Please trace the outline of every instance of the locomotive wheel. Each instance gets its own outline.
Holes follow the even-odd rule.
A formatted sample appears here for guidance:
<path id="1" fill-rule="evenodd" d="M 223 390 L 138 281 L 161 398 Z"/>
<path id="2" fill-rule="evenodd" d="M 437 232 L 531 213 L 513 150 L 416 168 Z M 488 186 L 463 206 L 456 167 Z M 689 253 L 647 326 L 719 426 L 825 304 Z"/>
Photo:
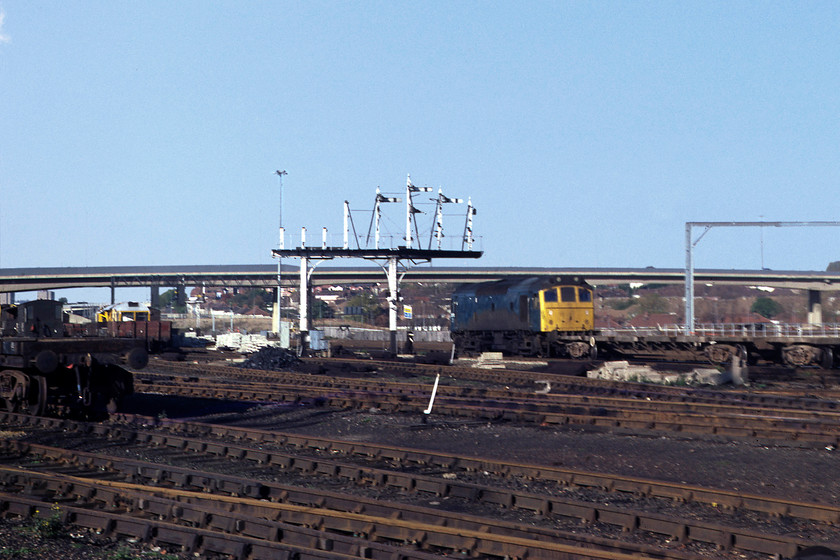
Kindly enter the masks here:
<path id="1" fill-rule="evenodd" d="M 0 398 L 5 411 L 10 412 L 18 412 L 21 410 L 26 398 L 27 389 L 29 381 L 28 376 L 22 372 L 14 370 L 3 370 L 0 374 Z"/>
<path id="2" fill-rule="evenodd" d="M 824 348 L 822 351 L 821 360 L 821 364 L 820 364 L 823 369 L 831 369 L 834 364 L 834 357 L 833 352 L 831 348 Z"/>
<path id="3" fill-rule="evenodd" d="M 26 408 L 27 412 L 32 415 L 40 416 L 44 414 L 46 410 L 48 391 L 47 379 L 43 376 L 32 376 L 30 379 L 28 401 Z"/>

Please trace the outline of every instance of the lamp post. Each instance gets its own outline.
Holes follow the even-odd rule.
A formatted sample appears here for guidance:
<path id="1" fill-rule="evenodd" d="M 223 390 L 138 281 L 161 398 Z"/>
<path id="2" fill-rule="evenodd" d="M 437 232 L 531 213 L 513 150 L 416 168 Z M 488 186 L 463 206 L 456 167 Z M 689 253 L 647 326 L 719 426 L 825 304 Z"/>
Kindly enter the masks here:
<path id="1" fill-rule="evenodd" d="M 276 307 L 276 332 L 280 332 L 282 313 L 282 257 L 278 256 Z M 276 170 L 275 173 L 279 178 L 280 188 L 279 223 L 279 237 L 278 248 L 282 250 L 284 247 L 284 232 L 282 216 L 283 216 L 283 176 L 288 174 L 285 170 Z"/>

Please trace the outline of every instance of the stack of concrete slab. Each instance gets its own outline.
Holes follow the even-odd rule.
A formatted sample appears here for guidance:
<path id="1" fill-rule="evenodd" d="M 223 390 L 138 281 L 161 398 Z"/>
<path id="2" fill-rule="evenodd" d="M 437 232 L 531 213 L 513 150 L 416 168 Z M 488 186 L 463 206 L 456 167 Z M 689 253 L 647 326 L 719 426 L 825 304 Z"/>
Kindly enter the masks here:
<path id="1" fill-rule="evenodd" d="M 266 347 L 279 346 L 280 342 L 276 340 L 268 340 L 266 336 L 258 334 L 225 333 L 216 336 L 216 349 L 225 349 L 246 354 L 257 352 L 261 349 Z"/>
<path id="2" fill-rule="evenodd" d="M 487 369 L 505 369 L 505 364 L 503 354 L 502 352 L 483 352 L 472 366 L 476 368 Z"/>
<path id="3" fill-rule="evenodd" d="M 625 361 L 606 362 L 597 369 L 587 372 L 587 377 L 591 378 L 671 385 L 717 385 L 732 381 L 732 376 L 727 372 L 722 372 L 714 368 L 703 368 L 699 367 L 687 372 L 676 372 L 658 371 L 646 365 L 635 365 Z"/>

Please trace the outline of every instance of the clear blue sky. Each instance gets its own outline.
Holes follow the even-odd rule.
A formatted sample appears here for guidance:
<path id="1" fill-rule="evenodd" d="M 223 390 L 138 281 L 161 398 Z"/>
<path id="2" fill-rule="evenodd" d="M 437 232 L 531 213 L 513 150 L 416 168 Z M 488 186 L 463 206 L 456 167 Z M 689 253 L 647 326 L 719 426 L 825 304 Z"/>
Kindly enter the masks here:
<path id="1" fill-rule="evenodd" d="M 275 170 L 284 168 L 284 224 L 296 233 L 302 225 L 317 239 L 323 226 L 340 235 L 343 200 L 350 200 L 359 229 L 366 231 L 376 186 L 391 194 L 403 190 L 407 173 L 416 184 L 473 200 L 477 210 L 475 232 L 486 255 L 480 261 L 435 263 L 488 266 L 683 267 L 686 221 L 837 220 L 840 179 L 840 2 L 240 2 L 0 1 L 0 267 L 271 263 L 270 250 L 277 245 L 280 189 Z M 821 269 L 840 256 L 840 228 L 765 229 L 764 266 L 775 269 Z M 697 267 L 754 269 L 761 266 L 759 230 L 713 230 L 697 245 Z M 444 224 L 449 237 L 461 236 L 464 209 L 451 206 Z M 384 223 L 394 235 L 402 234 L 405 209 L 394 204 Z"/>

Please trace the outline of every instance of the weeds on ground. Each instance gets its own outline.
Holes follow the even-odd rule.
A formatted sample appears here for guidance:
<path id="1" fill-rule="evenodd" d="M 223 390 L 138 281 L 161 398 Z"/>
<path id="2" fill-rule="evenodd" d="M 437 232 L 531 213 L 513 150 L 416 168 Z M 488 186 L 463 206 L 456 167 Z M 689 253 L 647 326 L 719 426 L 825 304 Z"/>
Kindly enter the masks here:
<path id="1" fill-rule="evenodd" d="M 46 517 L 38 517 L 34 518 L 29 528 L 34 535 L 41 538 L 56 538 L 64 535 L 66 531 L 64 524 L 61 518 L 61 511 L 58 504 L 53 504 L 50 509 L 50 515 Z M 40 510 L 36 510 L 36 516 Z"/>
<path id="2" fill-rule="evenodd" d="M 4 548 L 0 548 L 0 558 L 16 558 L 27 555 L 33 554 L 35 553 L 35 549 L 27 547 L 9 548 L 2 547 Z"/>
<path id="3" fill-rule="evenodd" d="M 178 556 L 174 554 L 169 554 L 154 552 L 144 552 L 140 553 L 128 546 L 124 546 L 115 551 L 103 556 L 103 560 L 136 560 L 142 557 L 145 560 L 177 560 Z"/>

